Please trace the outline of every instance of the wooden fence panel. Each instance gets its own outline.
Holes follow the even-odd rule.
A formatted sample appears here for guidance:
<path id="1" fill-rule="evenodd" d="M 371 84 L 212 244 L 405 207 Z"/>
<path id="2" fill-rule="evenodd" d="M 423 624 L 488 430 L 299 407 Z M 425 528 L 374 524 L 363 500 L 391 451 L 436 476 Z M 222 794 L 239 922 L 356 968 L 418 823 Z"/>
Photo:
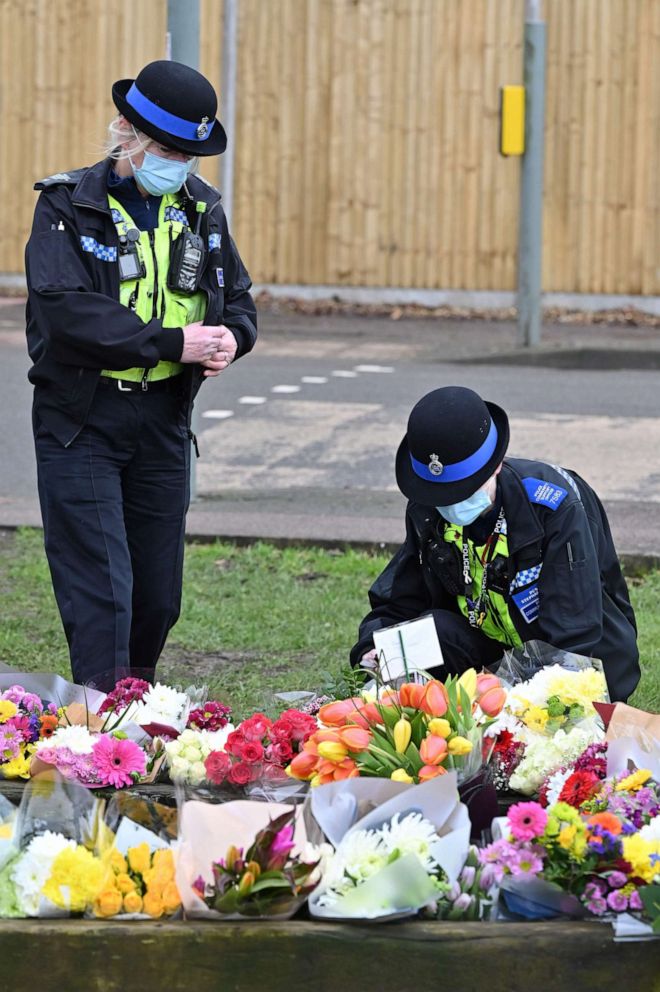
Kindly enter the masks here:
<path id="1" fill-rule="evenodd" d="M 488 290 L 515 288 L 520 161 L 498 155 L 500 85 L 522 82 L 523 0 L 240 0 L 236 133 L 228 136 L 235 152 L 233 229 L 254 281 L 265 282 Z M 660 294 L 660 193 L 660 0 L 545 0 L 548 37 L 543 286 L 546 291 Z M 111 113 L 110 83 L 165 55 L 167 4 L 162 0 L 0 0 L 0 195 L 14 207 L 0 241 L 0 272 L 22 272 L 22 250 L 33 211 L 32 181 L 52 172 L 97 160 Z M 200 67 L 221 93 L 222 0 L 201 0 Z M 216 159 L 204 162 L 202 173 L 216 184 L 222 172 Z"/>

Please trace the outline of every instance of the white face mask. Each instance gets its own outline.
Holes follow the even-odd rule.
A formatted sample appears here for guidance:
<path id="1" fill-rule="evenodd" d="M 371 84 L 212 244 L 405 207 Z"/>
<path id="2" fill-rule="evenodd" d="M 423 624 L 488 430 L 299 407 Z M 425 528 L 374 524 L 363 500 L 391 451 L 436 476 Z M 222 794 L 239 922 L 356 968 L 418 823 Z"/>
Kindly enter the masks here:
<path id="1" fill-rule="evenodd" d="M 456 526 L 468 526 L 491 507 L 495 499 L 497 487 L 496 475 L 494 475 L 475 493 L 465 500 L 446 506 L 437 506 L 436 508 L 443 518 Z"/>

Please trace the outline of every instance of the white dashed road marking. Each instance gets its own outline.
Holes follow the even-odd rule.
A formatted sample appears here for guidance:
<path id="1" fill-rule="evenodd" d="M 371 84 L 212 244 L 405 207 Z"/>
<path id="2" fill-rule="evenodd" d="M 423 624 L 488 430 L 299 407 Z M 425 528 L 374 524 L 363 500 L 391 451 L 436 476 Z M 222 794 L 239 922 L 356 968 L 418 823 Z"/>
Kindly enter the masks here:
<path id="1" fill-rule="evenodd" d="M 234 415 L 234 412 L 230 410 L 207 410 L 202 414 L 203 418 L 216 419 L 226 419 Z"/>
<path id="2" fill-rule="evenodd" d="M 390 366 L 370 365 L 367 364 L 355 366 L 355 371 L 359 373 L 393 373 L 395 368 Z"/>
<path id="3" fill-rule="evenodd" d="M 296 393 L 300 391 L 300 386 L 296 385 L 292 385 L 280 384 L 282 385 L 277 385 L 271 388 L 271 392 L 281 394 L 291 394 Z"/>
<path id="4" fill-rule="evenodd" d="M 349 370 L 335 370 L 330 374 L 334 377 L 347 378 L 355 378 L 359 375 L 357 372 Z"/>
<path id="5" fill-rule="evenodd" d="M 238 402 L 242 404 L 253 405 L 260 405 L 266 403 L 267 398 L 262 396 L 251 396 L 247 395 L 239 398 Z"/>
<path id="6" fill-rule="evenodd" d="M 324 384 L 328 382 L 327 377 L 321 376 L 304 376 L 303 376 L 300 381 L 306 384 Z"/>

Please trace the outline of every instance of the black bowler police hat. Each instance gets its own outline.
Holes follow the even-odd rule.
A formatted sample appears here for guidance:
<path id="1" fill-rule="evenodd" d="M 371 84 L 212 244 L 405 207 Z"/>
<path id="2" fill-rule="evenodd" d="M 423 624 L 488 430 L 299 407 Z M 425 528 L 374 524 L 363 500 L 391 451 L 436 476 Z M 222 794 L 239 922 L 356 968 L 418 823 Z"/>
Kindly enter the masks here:
<path id="1" fill-rule="evenodd" d="M 407 433 L 398 450 L 396 460 L 396 477 L 400 490 L 409 500 L 429 506 L 448 506 L 470 497 L 490 478 L 503 459 L 509 443 L 509 425 L 506 413 L 499 406 L 481 399 L 477 393 L 468 388 L 452 386 L 440 388 L 429 393 L 416 404 L 409 417 Z"/>
<path id="2" fill-rule="evenodd" d="M 112 89 L 113 100 L 118 110 L 130 123 L 153 139 L 169 147 L 193 156 L 210 156 L 224 152 L 227 142 L 226 133 L 216 117 L 217 99 L 214 89 L 205 77 L 187 65 L 160 59 L 145 66 L 135 80 L 126 79 L 115 82 Z"/>

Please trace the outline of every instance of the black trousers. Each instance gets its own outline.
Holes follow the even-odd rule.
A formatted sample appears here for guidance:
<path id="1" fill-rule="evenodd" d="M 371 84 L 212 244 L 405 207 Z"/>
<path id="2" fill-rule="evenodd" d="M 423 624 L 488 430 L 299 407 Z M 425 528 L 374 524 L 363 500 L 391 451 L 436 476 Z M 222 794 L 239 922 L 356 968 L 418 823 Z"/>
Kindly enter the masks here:
<path id="1" fill-rule="evenodd" d="M 169 631 L 180 616 L 185 520 L 189 499 L 190 443 L 180 397 L 170 392 L 121 392 L 112 385 L 99 385 L 84 429 L 66 449 L 35 419 L 35 444 L 45 544 L 56 599 L 69 646 L 74 681 L 106 688 L 130 672 L 151 678 Z"/>
<path id="2" fill-rule="evenodd" d="M 467 618 L 460 614 L 445 610 L 432 610 L 444 661 L 444 666 L 429 670 L 431 675 L 442 680 L 449 675 L 458 675 L 470 668 L 488 667 L 498 662 L 506 649 L 505 645 L 486 636 L 481 630 L 471 627 Z"/>

